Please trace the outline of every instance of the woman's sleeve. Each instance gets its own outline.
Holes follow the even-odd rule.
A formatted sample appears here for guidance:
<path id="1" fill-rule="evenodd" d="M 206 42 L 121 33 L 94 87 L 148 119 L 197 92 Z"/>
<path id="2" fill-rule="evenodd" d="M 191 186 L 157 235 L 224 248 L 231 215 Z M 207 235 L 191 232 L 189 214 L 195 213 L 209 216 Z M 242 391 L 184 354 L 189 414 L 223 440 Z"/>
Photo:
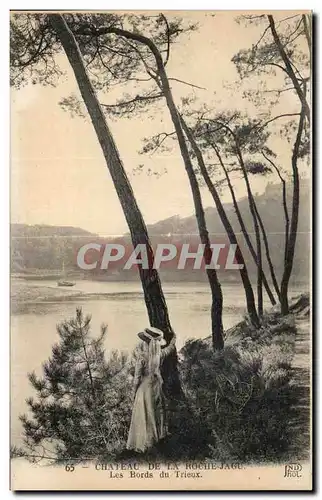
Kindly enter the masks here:
<path id="1" fill-rule="evenodd" d="M 166 347 L 161 350 L 161 360 L 162 360 L 175 350 L 176 335 L 174 334 L 170 342 Z"/>

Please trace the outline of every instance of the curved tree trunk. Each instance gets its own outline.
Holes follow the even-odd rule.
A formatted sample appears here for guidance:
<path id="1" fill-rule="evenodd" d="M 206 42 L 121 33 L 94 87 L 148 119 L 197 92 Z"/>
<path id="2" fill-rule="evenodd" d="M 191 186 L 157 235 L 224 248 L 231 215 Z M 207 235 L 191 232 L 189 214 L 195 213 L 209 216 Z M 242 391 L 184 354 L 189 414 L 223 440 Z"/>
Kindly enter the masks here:
<path id="1" fill-rule="evenodd" d="M 220 164 L 224 172 L 227 182 L 232 198 L 234 209 L 243 235 L 251 255 L 253 259 L 256 266 L 258 265 L 256 252 L 250 238 L 246 227 L 241 213 L 238 204 L 232 184 L 227 170 L 218 149 L 214 144 L 209 142 L 212 148 L 214 149 Z M 272 305 L 276 305 L 276 301 L 267 281 L 264 271 L 261 268 L 262 277 L 262 281 L 265 289 Z"/>
<path id="2" fill-rule="evenodd" d="M 199 185 L 192 164 L 177 110 L 173 100 L 169 84 L 161 57 L 160 58 L 158 65 L 162 87 L 177 135 L 180 148 L 189 180 L 192 192 L 201 242 L 205 245 L 205 263 L 210 265 L 212 254 L 210 243 L 201 196 Z M 207 275 L 211 290 L 212 296 L 211 318 L 212 322 L 212 338 L 214 350 L 220 350 L 224 347 L 222 318 L 223 300 L 221 286 L 218 279 L 217 274 L 215 269 L 206 269 Z"/>
<path id="3" fill-rule="evenodd" d="M 236 245 L 236 254 L 237 262 L 243 266 L 240 270 L 240 273 L 244 288 L 246 297 L 247 310 L 251 321 L 255 327 L 259 327 L 259 320 L 256 309 L 255 300 L 245 261 L 241 251 L 234 231 L 231 225 L 224 208 L 217 191 L 209 175 L 200 150 L 190 130 L 182 116 L 180 116 L 182 126 L 196 156 L 201 173 L 212 196 L 216 206 L 220 218 L 228 236 L 230 243 Z"/>
<path id="4" fill-rule="evenodd" d="M 153 261 L 153 251 L 148 236 L 147 229 L 122 163 L 120 156 L 104 115 L 86 71 L 82 57 L 76 40 L 61 14 L 49 14 L 50 21 L 58 36 L 73 70 L 78 86 L 92 122 L 101 147 L 128 225 L 130 230 L 133 245 L 144 244 L 148 252 L 149 262 Z M 152 269 L 152 263 L 149 269 L 143 269 L 139 265 L 139 272 L 149 319 L 151 326 L 159 328 L 163 331 L 167 342 L 171 340 L 173 333 L 169 319 L 168 312 L 157 270 Z M 167 366 L 163 366 L 163 372 L 165 376 L 166 389 L 173 395 L 181 395 L 181 390 L 177 367 L 177 355 L 175 351 L 172 356 L 166 358 Z"/>
<path id="5" fill-rule="evenodd" d="M 302 16 L 302 20 L 304 29 L 304 31 L 306 38 L 310 54 L 310 62 L 311 60 L 311 52 L 312 48 L 311 37 L 311 25 L 309 28 L 309 24 L 307 20 L 307 15 L 303 14 Z"/>
<path id="6" fill-rule="evenodd" d="M 260 227 L 262 234 L 265 248 L 266 256 L 269 267 L 272 280 L 276 293 L 280 301 L 280 292 L 273 264 L 271 257 L 270 252 L 267 235 L 262 219 L 259 212 L 254 197 L 253 199 L 254 207 Z"/>
<path id="7" fill-rule="evenodd" d="M 258 221 L 254 204 L 254 200 L 251 189 L 249 181 L 248 176 L 239 145 L 236 139 L 237 157 L 241 166 L 246 186 L 250 210 L 253 220 L 256 242 L 256 249 L 258 270 L 257 275 L 257 289 L 258 309 L 258 313 L 261 318 L 263 314 L 263 305 L 262 282 L 262 275 L 263 271 L 262 264 L 262 258 L 261 241 Z"/>
<path id="8" fill-rule="evenodd" d="M 301 103 L 304 112 L 309 124 L 310 122 L 310 107 L 307 101 L 305 93 L 302 88 L 296 76 L 289 58 L 280 39 L 276 29 L 274 18 L 272 15 L 267 15 L 271 32 L 276 46 L 283 61 L 285 66 L 285 70 L 292 82 Z"/>
<path id="9" fill-rule="evenodd" d="M 246 168 L 244 162 L 239 142 L 237 137 L 230 127 L 226 124 L 221 124 L 221 126 L 230 132 L 234 139 L 236 150 L 236 156 L 242 170 L 246 186 L 248 200 L 250 211 L 252 216 L 254 229 L 256 240 L 256 245 L 257 281 L 258 307 L 258 314 L 261 318 L 263 314 L 263 308 L 262 279 L 263 273 L 262 262 L 261 241 L 258 222 L 254 205 L 254 200 L 251 189 Z"/>
<path id="10" fill-rule="evenodd" d="M 205 217 L 199 186 L 196 178 L 178 113 L 173 98 L 168 79 L 160 52 L 152 40 L 138 33 L 130 32 L 119 28 L 113 27 L 102 27 L 96 30 L 96 35 L 111 33 L 139 42 L 149 47 L 155 59 L 158 71 L 156 76 L 150 74 L 154 79 L 164 94 L 170 114 L 177 136 L 181 154 L 188 177 L 192 193 L 199 232 L 201 241 L 205 246 L 205 251 L 204 255 L 206 264 L 210 264 L 212 255 L 208 232 Z M 223 299 L 221 287 L 215 269 L 206 269 L 206 271 L 212 295 L 211 318 L 212 324 L 212 338 L 214 350 L 221 350 L 224 346 L 222 317 Z"/>
<path id="11" fill-rule="evenodd" d="M 272 165 L 282 183 L 282 201 L 284 213 L 285 223 L 285 234 L 284 255 L 284 264 L 286 261 L 288 244 L 289 232 L 289 224 L 290 226 L 288 210 L 287 201 L 286 183 L 279 170 L 279 169 L 273 161 L 267 156 L 266 156 L 264 152 L 262 152 L 262 154 L 267 161 Z"/>
<path id="12" fill-rule="evenodd" d="M 286 255 L 284 271 L 281 283 L 281 311 L 283 315 L 289 314 L 288 293 L 288 287 L 293 265 L 297 233 L 300 197 L 300 187 L 298 167 L 297 164 L 299 151 L 306 112 L 304 107 L 302 107 L 298 128 L 297 134 L 293 150 L 292 157 L 293 188 L 293 193 L 292 210 L 287 252 Z"/>

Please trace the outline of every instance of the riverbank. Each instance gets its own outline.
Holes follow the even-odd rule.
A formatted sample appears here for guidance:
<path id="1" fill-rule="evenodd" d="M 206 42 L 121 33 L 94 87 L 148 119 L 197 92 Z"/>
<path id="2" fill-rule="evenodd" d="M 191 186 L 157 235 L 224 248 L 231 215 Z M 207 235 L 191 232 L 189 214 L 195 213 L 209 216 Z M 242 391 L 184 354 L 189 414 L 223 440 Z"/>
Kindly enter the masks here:
<path id="1" fill-rule="evenodd" d="M 310 308 L 309 296 L 302 294 L 292 301 L 290 314 L 283 318 L 277 310 L 272 309 L 264 315 L 262 329 L 256 330 L 245 319 L 226 331 L 225 348 L 220 352 L 213 352 L 210 338 L 188 339 L 179 351 L 179 373 L 186 399 L 184 404 L 170 411 L 171 435 L 162 445 L 142 457 L 143 461 L 161 460 L 206 459 L 217 461 L 237 461 L 241 463 L 284 463 L 307 460 L 310 454 L 310 324 L 309 320 Z M 109 414 L 109 424 L 115 431 L 106 451 L 106 445 L 98 441 L 93 449 L 93 460 L 100 459 L 107 461 L 117 460 L 124 449 L 129 422 L 131 403 L 131 381 L 127 384 L 122 383 L 122 399 L 121 418 L 124 423 L 122 432 L 117 431 L 121 415 L 114 420 Z M 109 394 L 112 389 L 108 384 L 103 392 L 109 401 Z M 118 386 L 118 380 L 113 378 L 113 390 Z M 84 443 L 82 454 L 89 453 Z M 123 404 L 128 409 L 123 412 Z"/>
<path id="2" fill-rule="evenodd" d="M 11 282 L 11 314 L 20 314 L 26 312 L 31 308 L 38 305 L 45 304 L 65 302 L 82 302 L 91 299 L 99 300 L 116 297 L 119 299 L 123 296 L 128 299 L 138 294 L 134 291 L 125 291 L 104 293 L 103 291 L 95 291 L 87 292 L 78 288 L 76 283 L 76 287 L 66 287 L 58 286 L 54 280 L 48 285 L 43 283 L 41 285 L 36 282 L 32 283 L 31 281 L 22 279 L 13 279 Z"/>
<path id="3" fill-rule="evenodd" d="M 22 279 L 13 279 L 11 282 L 10 294 L 11 292 L 11 313 L 16 314 L 23 311 L 28 304 L 33 304 L 54 301 L 63 301 L 71 299 L 81 299 L 85 295 L 81 292 L 66 288 L 56 286 L 54 281 L 52 287 L 46 286 L 38 286 L 30 283 Z"/>
<path id="4" fill-rule="evenodd" d="M 57 286 L 57 280 L 51 279 L 33 279 L 15 275 L 11 279 L 11 314 L 19 314 L 27 311 L 30 307 L 44 304 L 75 301 L 82 302 L 91 299 L 99 300 L 109 298 L 127 299 L 143 297 L 143 292 L 139 282 L 131 282 L 84 280 L 76 280 L 76 285 L 73 287 L 61 287 Z M 182 293 L 191 292 L 195 294 L 203 293 L 208 294 L 209 290 L 206 284 L 198 282 L 191 282 L 181 283 L 179 282 L 169 283 L 164 282 L 163 285 L 164 292 L 169 296 L 175 293 Z M 234 308 L 234 306 L 245 309 L 244 302 L 244 293 L 242 287 L 238 284 L 222 283 L 225 293 L 225 310 Z M 307 285 L 296 284 L 291 290 L 290 295 L 296 297 L 308 288 Z M 267 301 L 264 305 L 267 310 L 272 308 Z M 233 293 L 234 300 L 229 300 Z"/>

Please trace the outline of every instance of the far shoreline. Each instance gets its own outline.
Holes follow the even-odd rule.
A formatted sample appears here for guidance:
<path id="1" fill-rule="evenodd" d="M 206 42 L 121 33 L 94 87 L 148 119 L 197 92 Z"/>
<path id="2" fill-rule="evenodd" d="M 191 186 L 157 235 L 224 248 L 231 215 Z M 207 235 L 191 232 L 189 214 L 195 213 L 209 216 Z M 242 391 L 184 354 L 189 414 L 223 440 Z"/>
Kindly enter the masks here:
<path id="1" fill-rule="evenodd" d="M 94 280 L 85 279 L 81 278 L 79 281 L 86 281 L 96 283 L 120 283 L 120 291 L 93 291 L 89 292 L 77 289 L 77 281 L 75 287 L 67 288 L 55 286 L 47 286 L 41 283 L 45 281 L 50 281 L 54 284 L 56 280 L 44 276 L 33 279 L 30 274 L 26 280 L 24 276 L 18 275 L 12 275 L 10 291 L 11 299 L 11 314 L 22 314 L 30 307 L 39 305 L 54 304 L 65 302 L 81 302 L 93 300 L 110 300 L 143 299 L 143 291 L 138 281 Z M 194 293 L 207 293 L 207 282 L 195 281 L 163 281 L 164 285 L 191 286 L 201 287 L 201 285 L 206 285 L 204 290 L 196 289 Z M 296 289 L 292 294 L 293 296 L 305 293 L 309 293 L 309 285 L 306 283 L 295 283 L 290 287 Z M 138 286 L 138 290 L 122 290 L 122 285 L 134 284 L 135 282 Z M 232 286 L 243 286 L 237 282 L 222 282 L 223 285 Z M 167 294 L 177 293 L 168 290 Z M 31 282 L 33 281 L 39 281 L 39 285 Z"/>

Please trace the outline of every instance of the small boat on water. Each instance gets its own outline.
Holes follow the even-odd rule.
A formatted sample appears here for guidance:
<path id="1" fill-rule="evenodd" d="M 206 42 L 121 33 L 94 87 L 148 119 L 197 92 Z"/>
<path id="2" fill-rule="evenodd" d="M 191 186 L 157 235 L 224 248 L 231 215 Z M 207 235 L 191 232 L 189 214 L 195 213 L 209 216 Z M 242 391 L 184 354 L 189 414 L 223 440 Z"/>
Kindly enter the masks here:
<path id="1" fill-rule="evenodd" d="M 58 286 L 71 287 L 75 285 L 75 282 L 72 282 L 64 280 L 59 280 L 57 283 Z"/>
<path id="2" fill-rule="evenodd" d="M 65 267 L 64 262 L 63 260 L 62 275 L 63 277 L 57 282 L 57 286 L 66 287 L 71 287 L 75 285 L 76 283 L 65 279 Z"/>

